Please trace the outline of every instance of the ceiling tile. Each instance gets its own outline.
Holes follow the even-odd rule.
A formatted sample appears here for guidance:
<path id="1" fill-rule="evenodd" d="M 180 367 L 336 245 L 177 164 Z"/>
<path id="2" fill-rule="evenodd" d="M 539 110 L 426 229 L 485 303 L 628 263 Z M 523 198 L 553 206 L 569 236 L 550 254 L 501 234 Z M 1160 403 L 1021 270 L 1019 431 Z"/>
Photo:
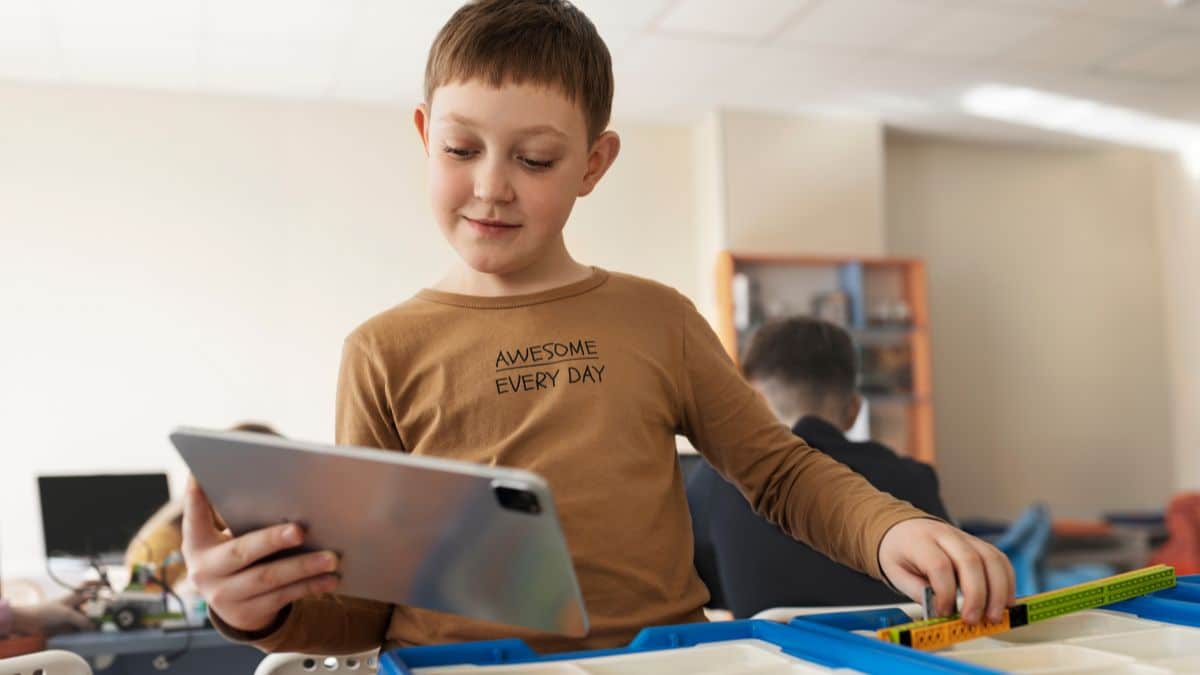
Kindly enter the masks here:
<path id="1" fill-rule="evenodd" d="M 108 84 L 141 87 L 156 87 L 177 90 L 191 90 L 199 85 L 199 50 L 195 40 L 160 39 L 157 44 L 143 36 L 136 44 L 111 44 L 63 45 L 61 52 L 65 72 L 72 80 L 95 84 Z"/>
<path id="2" fill-rule="evenodd" d="M 1010 10 L 1004 11 L 962 6 L 945 12 L 925 28 L 917 31 L 902 45 L 905 50 L 933 56 L 969 57 L 985 57 L 1007 50 L 1046 28 L 1056 20 L 1052 15 Z"/>
<path id="3" fill-rule="evenodd" d="M 201 86 L 225 92 L 271 95 L 287 97 L 312 98 L 324 96 L 333 85 L 338 51 L 337 43 L 330 41 L 303 42 L 261 39 L 251 41 L 219 40 L 208 40 L 201 45 Z"/>
<path id="4" fill-rule="evenodd" d="M 196 35 L 201 8 L 200 0 L 105 0 L 99 3 L 92 0 L 47 0 L 56 26 L 60 33 L 98 35 L 104 42 L 115 43 L 148 34 Z"/>
<path id="5" fill-rule="evenodd" d="M 673 0 L 576 0 L 574 4 L 587 15 L 590 20 L 601 30 L 608 27 L 627 28 L 642 30 L 649 28 L 653 20 L 663 13 Z"/>
<path id="6" fill-rule="evenodd" d="M 1079 9 L 1083 13 L 1098 17 L 1130 20 L 1149 23 L 1165 27 L 1171 27 L 1183 25 L 1200 26 L 1200 4 L 1194 3 L 1172 9 L 1164 0 L 1090 0 Z"/>
<path id="7" fill-rule="evenodd" d="M 411 102 L 419 98 L 428 49 L 437 32 L 460 4 L 453 0 L 442 0 L 438 2 L 398 3 L 393 0 L 356 0 L 352 26 L 337 62 L 335 77 L 330 93 L 335 97 L 368 101 Z"/>
<path id="8" fill-rule="evenodd" d="M 299 41 L 340 39 L 350 27 L 355 5 L 349 0 L 203 0 L 202 15 L 202 30 L 204 34 L 216 37 L 232 37 L 241 39 L 257 37 L 276 38 Z M 405 7 L 425 4 L 404 2 Z"/>
<path id="9" fill-rule="evenodd" d="M 1012 50 L 1003 55 L 1003 59 L 1019 63 L 1038 64 L 1058 68 L 1086 68 L 1098 63 L 1113 54 L 1145 39 L 1153 29 L 1137 24 L 1088 18 L 1074 17 L 1062 20 L 1016 45 Z"/>
<path id="10" fill-rule="evenodd" d="M 0 0 L 0 48 L 28 50 L 54 45 L 48 29 L 48 11 L 40 0 Z"/>
<path id="11" fill-rule="evenodd" d="M 973 4 L 977 6 L 986 7 L 1008 6 L 1055 12 L 1080 9 L 1094 0 L 950 0 L 960 4 Z"/>
<path id="12" fill-rule="evenodd" d="M 760 39 L 781 28 L 786 20 L 802 12 L 809 0 L 679 0 L 659 21 L 657 28 L 669 32 L 689 34 L 733 37 L 747 39 Z"/>
<path id="13" fill-rule="evenodd" d="M 1178 80 L 1200 74 L 1200 34 L 1185 32 L 1177 32 L 1159 36 L 1146 42 L 1139 47 L 1128 51 L 1105 62 L 1100 69 L 1102 73 L 1164 81 Z"/>
<path id="14" fill-rule="evenodd" d="M 60 81 L 64 75 L 60 57 L 54 48 L 7 46 L 0 44 L 0 78 L 6 79 L 40 81 Z"/>
<path id="15" fill-rule="evenodd" d="M 905 38 L 916 28 L 934 19 L 946 10 L 940 2 L 904 0 L 838 0 L 821 2 L 805 13 L 779 36 L 781 41 L 820 45 L 828 45 L 868 49 L 889 48 Z"/>

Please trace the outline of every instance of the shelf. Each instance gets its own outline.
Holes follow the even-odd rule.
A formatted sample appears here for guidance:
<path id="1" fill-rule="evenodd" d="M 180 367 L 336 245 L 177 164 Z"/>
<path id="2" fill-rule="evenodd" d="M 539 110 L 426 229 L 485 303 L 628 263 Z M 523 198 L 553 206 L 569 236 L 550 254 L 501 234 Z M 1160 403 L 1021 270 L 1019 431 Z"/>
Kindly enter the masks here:
<path id="1" fill-rule="evenodd" d="M 901 454 L 930 463 L 934 461 L 934 439 L 930 337 L 925 268 L 920 260 L 905 258 L 863 257 L 722 252 L 717 262 L 718 333 L 735 363 L 754 329 L 766 320 L 801 315 L 822 317 L 845 327 L 857 344 L 865 373 L 859 385 L 877 385 L 876 393 L 862 392 L 873 407 L 871 433 Z"/>

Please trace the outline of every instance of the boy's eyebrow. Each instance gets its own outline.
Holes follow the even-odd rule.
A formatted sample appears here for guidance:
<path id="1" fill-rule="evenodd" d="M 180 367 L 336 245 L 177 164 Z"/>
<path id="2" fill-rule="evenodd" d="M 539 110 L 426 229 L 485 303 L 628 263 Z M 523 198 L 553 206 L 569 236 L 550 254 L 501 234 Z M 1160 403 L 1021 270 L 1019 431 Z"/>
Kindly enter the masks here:
<path id="1" fill-rule="evenodd" d="M 567 134 L 551 124 L 542 124 L 521 128 L 515 132 L 520 135 L 526 135 L 549 134 L 563 138 L 570 138 Z M 440 119 L 470 127 L 476 127 L 481 126 L 479 122 L 455 113 L 448 113 L 441 116 Z"/>

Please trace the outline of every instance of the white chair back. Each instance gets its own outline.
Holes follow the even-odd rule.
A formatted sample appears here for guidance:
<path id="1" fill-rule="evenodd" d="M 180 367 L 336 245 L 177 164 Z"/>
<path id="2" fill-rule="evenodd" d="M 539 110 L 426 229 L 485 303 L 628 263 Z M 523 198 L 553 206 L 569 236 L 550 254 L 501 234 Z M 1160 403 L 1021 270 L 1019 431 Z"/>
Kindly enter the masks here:
<path id="1" fill-rule="evenodd" d="M 347 656 L 324 656 L 293 653 L 268 654 L 257 666 L 254 675 L 309 675 L 313 673 L 342 673 L 346 675 L 367 675 L 378 672 L 378 649 Z"/>
<path id="2" fill-rule="evenodd" d="M 93 671 L 86 660 L 73 653 L 60 650 L 49 650 L 0 660 L 0 675 L 93 675 Z"/>

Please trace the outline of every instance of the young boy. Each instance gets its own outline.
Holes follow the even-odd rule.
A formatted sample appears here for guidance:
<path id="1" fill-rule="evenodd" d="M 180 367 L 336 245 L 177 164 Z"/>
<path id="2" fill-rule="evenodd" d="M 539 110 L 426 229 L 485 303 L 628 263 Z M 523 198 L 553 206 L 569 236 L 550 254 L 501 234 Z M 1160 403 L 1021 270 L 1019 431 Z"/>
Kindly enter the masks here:
<path id="1" fill-rule="evenodd" d="M 755 332 L 742 360 L 742 374 L 762 395 L 778 419 L 811 446 L 853 469 L 878 489 L 945 520 L 950 520 L 939 494 L 937 476 L 929 465 L 900 457 L 881 443 L 849 441 L 845 435 L 858 417 L 863 402 L 856 389 L 859 370 L 857 350 L 849 333 L 836 325 L 810 317 L 794 317 L 768 322 Z M 709 464 L 701 462 L 687 481 L 687 496 L 692 514 L 696 568 L 713 597 L 713 605 L 730 610 L 738 618 L 747 618 L 767 608 L 780 606 L 865 605 L 898 602 L 898 596 L 884 584 L 838 564 L 791 537 L 753 511 L 736 487 L 725 480 Z"/>
<path id="2" fill-rule="evenodd" d="M 702 620 L 707 592 L 693 568 L 691 531 L 673 435 L 685 433 L 719 471 L 736 483 L 761 514 L 828 555 L 917 597 L 932 584 L 944 611 L 951 611 L 958 579 L 969 620 L 998 616 L 1012 595 L 1011 567 L 996 549 L 875 490 L 862 478 L 806 445 L 777 420 L 734 368 L 711 329 L 686 298 L 661 284 L 582 265 L 566 251 L 562 231 L 576 198 L 590 193 L 618 155 L 619 138 L 607 128 L 613 88 L 610 54 L 587 17 L 564 0 L 481 0 L 460 8 L 440 31 L 428 57 L 424 100 L 413 116 L 427 156 L 433 216 L 461 261 L 432 288 L 362 324 L 345 341 L 337 399 L 337 442 L 528 469 L 542 474 L 551 485 L 589 612 L 592 633 L 581 641 L 424 610 L 337 596 L 336 555 L 324 551 L 259 563 L 264 557 L 302 542 L 301 529 L 287 524 L 235 537 L 215 529 L 199 489 L 190 490 L 183 551 L 195 582 L 225 634 L 271 651 L 346 653 L 375 647 L 520 637 L 543 651 L 620 646 L 645 626 Z"/>

